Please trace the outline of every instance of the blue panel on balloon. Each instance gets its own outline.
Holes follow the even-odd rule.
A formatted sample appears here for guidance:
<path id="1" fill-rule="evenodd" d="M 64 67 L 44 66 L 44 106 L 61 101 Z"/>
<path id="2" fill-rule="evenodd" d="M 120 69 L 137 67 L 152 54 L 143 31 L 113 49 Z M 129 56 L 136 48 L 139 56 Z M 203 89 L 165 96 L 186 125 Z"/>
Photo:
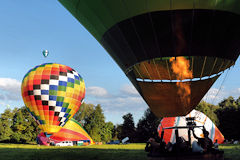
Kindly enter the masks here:
<path id="1" fill-rule="evenodd" d="M 58 96 L 49 95 L 49 100 L 53 100 L 56 101 L 57 97 Z"/>
<path id="2" fill-rule="evenodd" d="M 74 75 L 75 79 L 80 80 L 78 76 Z"/>
<path id="3" fill-rule="evenodd" d="M 47 90 L 41 90 L 41 95 L 48 95 L 49 93 L 49 91 Z"/>
<path id="4" fill-rule="evenodd" d="M 61 102 L 57 101 L 56 104 L 56 106 L 62 106 L 63 104 L 63 102 Z"/>
<path id="5" fill-rule="evenodd" d="M 59 81 L 59 85 L 62 86 L 67 86 L 67 82 L 63 81 Z"/>
<path id="6" fill-rule="evenodd" d="M 74 79 L 72 78 L 68 78 L 68 82 L 70 82 L 74 83 Z"/>
<path id="7" fill-rule="evenodd" d="M 58 86 L 56 85 L 50 85 L 50 88 L 48 89 L 53 90 L 58 90 Z"/>
<path id="8" fill-rule="evenodd" d="M 61 112 L 66 112 L 67 108 L 64 108 L 64 106 L 61 110 Z"/>

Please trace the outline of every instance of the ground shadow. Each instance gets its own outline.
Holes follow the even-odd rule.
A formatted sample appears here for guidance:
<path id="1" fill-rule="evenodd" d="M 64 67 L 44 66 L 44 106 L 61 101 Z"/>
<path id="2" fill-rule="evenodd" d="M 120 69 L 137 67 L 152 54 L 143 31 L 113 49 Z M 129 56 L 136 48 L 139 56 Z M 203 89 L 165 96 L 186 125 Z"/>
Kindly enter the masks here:
<path id="1" fill-rule="evenodd" d="M 28 148 L 6 148 L 2 147 L 4 148 L 0 148 L 0 160 L 11 160 L 15 159 L 20 160 L 92 160 L 146 160 L 147 158 L 146 154 L 147 153 L 142 150 L 122 149 L 108 149 L 78 148 L 80 147 L 74 148 L 65 148 L 63 147 L 59 148 L 55 147 L 51 148 L 32 148 L 34 149 Z"/>

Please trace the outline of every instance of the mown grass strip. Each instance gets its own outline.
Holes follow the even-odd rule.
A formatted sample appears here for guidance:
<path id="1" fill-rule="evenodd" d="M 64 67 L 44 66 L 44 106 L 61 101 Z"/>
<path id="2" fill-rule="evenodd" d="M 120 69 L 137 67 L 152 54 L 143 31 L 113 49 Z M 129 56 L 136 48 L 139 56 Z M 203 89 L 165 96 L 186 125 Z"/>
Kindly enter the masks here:
<path id="1" fill-rule="evenodd" d="M 0 143 L 0 160 L 11 160 L 15 159 L 20 160 L 74 160 L 87 160 L 91 159 L 98 160 L 147 160 L 147 154 L 144 150 L 145 144 L 138 144 L 116 145 L 102 145 L 80 146 L 67 147 L 45 146 L 32 145 L 22 144 L 6 144 Z M 236 160 L 240 160 L 240 145 L 220 145 L 220 149 L 225 151 L 224 157 L 228 159 Z"/>

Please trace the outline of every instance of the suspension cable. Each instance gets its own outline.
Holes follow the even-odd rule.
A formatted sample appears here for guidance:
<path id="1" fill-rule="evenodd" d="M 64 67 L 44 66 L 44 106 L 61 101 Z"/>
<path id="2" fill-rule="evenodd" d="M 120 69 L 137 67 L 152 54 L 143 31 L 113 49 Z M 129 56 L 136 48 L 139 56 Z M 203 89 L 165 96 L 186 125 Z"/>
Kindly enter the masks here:
<path id="1" fill-rule="evenodd" d="M 222 89 L 223 88 L 223 84 L 224 84 L 228 76 L 228 74 L 230 70 L 230 67 L 227 71 L 227 72 L 219 88 L 217 93 L 213 99 L 212 101 L 212 105 L 214 103 L 218 95 Z"/>

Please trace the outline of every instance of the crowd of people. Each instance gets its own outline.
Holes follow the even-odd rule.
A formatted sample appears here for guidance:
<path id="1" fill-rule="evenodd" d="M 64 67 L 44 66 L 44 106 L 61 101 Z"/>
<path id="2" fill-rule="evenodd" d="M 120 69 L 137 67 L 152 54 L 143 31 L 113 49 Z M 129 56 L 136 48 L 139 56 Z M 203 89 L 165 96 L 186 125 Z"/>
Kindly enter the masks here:
<path id="1" fill-rule="evenodd" d="M 160 142 L 157 142 L 154 138 L 150 138 L 147 142 L 145 149 L 145 151 L 149 152 L 149 154 L 147 155 L 154 156 L 159 156 L 162 154 L 170 153 L 168 154 L 175 153 L 185 153 L 189 152 L 196 153 L 201 153 L 214 152 L 218 151 L 218 144 L 217 140 L 213 143 L 211 139 L 207 136 L 209 136 L 209 132 L 204 128 L 203 129 L 203 137 L 197 137 L 194 132 L 194 130 L 193 128 L 189 129 L 191 130 L 194 137 L 197 141 L 193 141 L 192 143 L 189 143 L 189 141 L 187 141 L 182 137 L 176 137 L 176 143 L 172 144 L 170 141 L 167 145 L 165 142 L 163 138 L 161 138 Z"/>

